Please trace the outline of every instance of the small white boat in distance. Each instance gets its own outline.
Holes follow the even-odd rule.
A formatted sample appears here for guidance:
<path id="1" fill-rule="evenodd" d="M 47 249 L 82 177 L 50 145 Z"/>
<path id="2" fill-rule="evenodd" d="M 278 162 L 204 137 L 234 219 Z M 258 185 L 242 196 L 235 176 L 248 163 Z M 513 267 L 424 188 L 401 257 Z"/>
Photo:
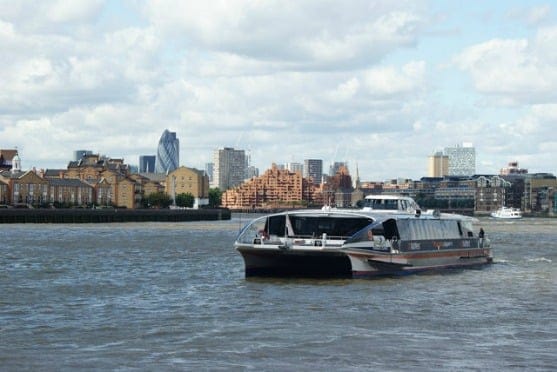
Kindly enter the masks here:
<path id="1" fill-rule="evenodd" d="M 522 218 L 522 212 L 521 210 L 517 208 L 505 207 L 504 206 L 493 212 L 491 213 L 491 217 L 495 218 L 504 219 L 518 219 Z"/>

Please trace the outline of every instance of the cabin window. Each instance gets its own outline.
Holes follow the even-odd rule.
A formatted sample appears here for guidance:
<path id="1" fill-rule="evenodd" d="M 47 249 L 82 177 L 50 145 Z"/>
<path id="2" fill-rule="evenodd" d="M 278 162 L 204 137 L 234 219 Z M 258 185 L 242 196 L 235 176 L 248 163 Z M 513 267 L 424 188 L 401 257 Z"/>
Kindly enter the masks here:
<path id="1" fill-rule="evenodd" d="M 282 237 L 285 236 L 286 223 L 284 215 L 280 215 L 278 216 L 272 216 L 268 218 L 268 225 L 266 229 L 269 235 L 273 235 Z"/>
<path id="2" fill-rule="evenodd" d="M 293 231 L 296 236 L 310 236 L 308 237 L 320 236 L 325 233 L 331 237 L 345 237 L 350 236 L 370 224 L 373 220 L 366 218 L 358 218 L 350 217 L 342 218 L 320 217 L 297 216 L 291 215 L 289 217 L 292 224 Z"/>
<path id="3" fill-rule="evenodd" d="M 369 207 L 373 209 L 382 210 L 397 210 L 398 208 L 398 200 L 394 199 L 368 199 L 367 198 L 365 207 Z"/>
<path id="4" fill-rule="evenodd" d="M 407 220 L 400 220 L 397 222 L 400 235 L 402 240 L 440 239 L 457 239 L 461 237 L 461 231 L 457 220 L 435 220 L 409 219 Z"/>
<path id="5" fill-rule="evenodd" d="M 384 237 L 389 240 L 392 239 L 399 239 L 399 235 L 396 223 L 396 221 L 392 219 L 390 219 L 383 222 Z"/>

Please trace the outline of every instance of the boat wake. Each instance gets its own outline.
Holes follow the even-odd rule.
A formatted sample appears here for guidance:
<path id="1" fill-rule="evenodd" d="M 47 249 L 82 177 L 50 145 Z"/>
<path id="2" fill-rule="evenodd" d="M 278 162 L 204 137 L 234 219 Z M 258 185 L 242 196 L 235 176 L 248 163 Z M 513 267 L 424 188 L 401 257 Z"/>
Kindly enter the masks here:
<path id="1" fill-rule="evenodd" d="M 539 262 L 552 263 L 552 260 L 544 257 L 541 257 L 537 258 L 531 258 L 526 261 L 530 262 Z"/>

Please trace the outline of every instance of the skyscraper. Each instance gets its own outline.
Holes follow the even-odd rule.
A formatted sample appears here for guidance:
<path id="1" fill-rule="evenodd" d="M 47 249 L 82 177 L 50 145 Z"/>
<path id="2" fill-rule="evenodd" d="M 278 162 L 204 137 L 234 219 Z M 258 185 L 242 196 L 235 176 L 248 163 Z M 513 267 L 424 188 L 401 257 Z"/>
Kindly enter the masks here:
<path id="1" fill-rule="evenodd" d="M 303 164 L 295 162 L 290 162 L 286 164 L 286 169 L 287 169 L 292 172 L 298 172 L 302 174 L 303 174 Z"/>
<path id="2" fill-rule="evenodd" d="M 171 132 L 167 130 L 165 130 L 160 138 L 157 150 L 155 169 L 155 173 L 167 173 L 173 171 L 179 167 L 179 141 L 177 137 L 175 132 Z"/>
<path id="3" fill-rule="evenodd" d="M 139 157 L 139 172 L 142 173 L 154 173 L 155 171 L 156 156 L 154 155 L 143 155 Z"/>
<path id="4" fill-rule="evenodd" d="M 471 176 L 475 174 L 476 169 L 475 149 L 471 143 L 464 143 L 460 146 L 459 144 L 458 146 L 449 148 L 445 148 L 445 153 L 448 157 L 449 162 L 448 167 L 448 176 Z"/>
<path id="5" fill-rule="evenodd" d="M 331 164 L 329 170 L 329 176 L 334 176 L 343 168 L 349 169 L 348 168 L 348 163 L 346 162 L 335 162 Z"/>
<path id="6" fill-rule="evenodd" d="M 429 157 L 428 172 L 428 177 L 443 177 L 449 174 L 448 172 L 449 166 L 449 157 L 442 152 L 439 151 Z"/>
<path id="7" fill-rule="evenodd" d="M 323 170 L 323 161 L 320 159 L 305 159 L 303 169 L 303 178 L 312 178 L 314 184 L 319 184 L 322 182 Z"/>
<path id="8" fill-rule="evenodd" d="M 209 178 L 209 181 L 211 185 L 213 184 L 214 168 L 214 163 L 210 162 L 205 164 L 205 172 Z"/>
<path id="9" fill-rule="evenodd" d="M 213 187 L 217 187 L 221 190 L 227 190 L 242 183 L 246 177 L 246 158 L 244 150 L 236 150 L 233 148 L 222 148 L 214 151 L 213 160 L 214 165 L 213 174 Z"/>

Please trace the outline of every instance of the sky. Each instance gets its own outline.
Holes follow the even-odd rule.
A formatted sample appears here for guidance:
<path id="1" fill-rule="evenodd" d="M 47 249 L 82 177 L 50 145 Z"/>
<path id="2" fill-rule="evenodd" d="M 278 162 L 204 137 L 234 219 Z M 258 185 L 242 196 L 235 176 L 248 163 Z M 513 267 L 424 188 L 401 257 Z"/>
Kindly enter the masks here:
<path id="1" fill-rule="evenodd" d="M 476 150 L 476 173 L 496 174 L 512 160 L 531 173 L 546 172 L 557 174 L 557 1 L 359 1 L 172 0 L 138 1 L 67 0 L 13 1 L 0 0 L 0 149 L 18 148 L 23 168 L 65 168 L 76 150 L 88 150 L 137 165 L 139 156 L 154 154 L 163 130 L 175 131 L 180 141 L 180 165 L 202 170 L 217 148 L 232 147 L 250 152 L 252 164 L 263 172 L 274 163 L 300 162 L 309 158 L 323 159 L 325 171 L 333 161 L 347 161 L 352 174 L 358 169 L 360 180 L 376 181 L 427 176 L 429 156 L 445 148 L 471 142 Z"/>

